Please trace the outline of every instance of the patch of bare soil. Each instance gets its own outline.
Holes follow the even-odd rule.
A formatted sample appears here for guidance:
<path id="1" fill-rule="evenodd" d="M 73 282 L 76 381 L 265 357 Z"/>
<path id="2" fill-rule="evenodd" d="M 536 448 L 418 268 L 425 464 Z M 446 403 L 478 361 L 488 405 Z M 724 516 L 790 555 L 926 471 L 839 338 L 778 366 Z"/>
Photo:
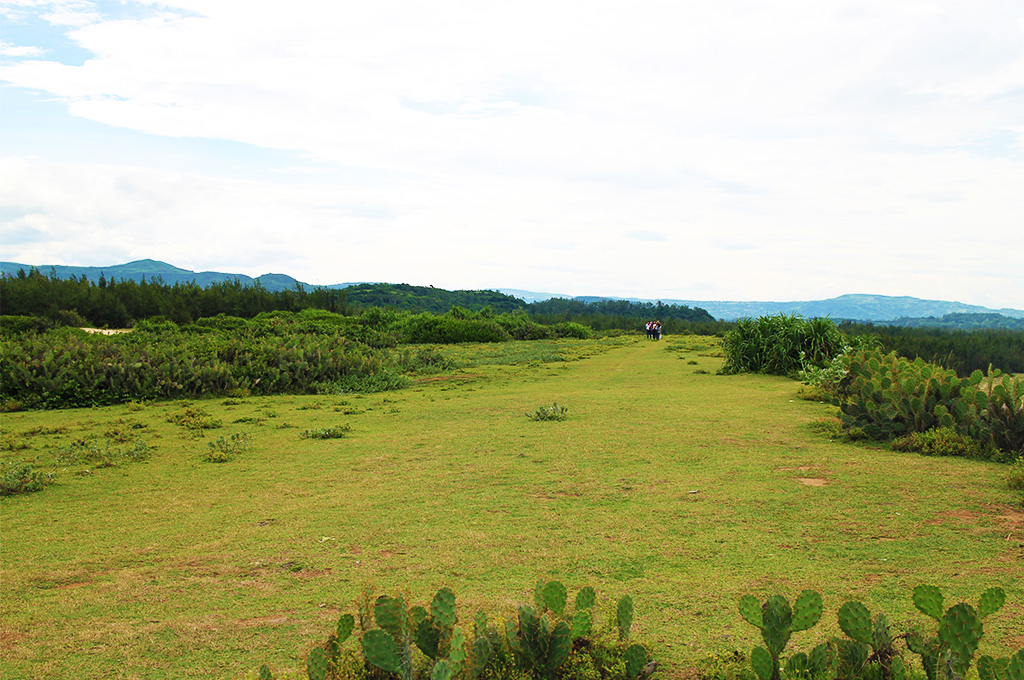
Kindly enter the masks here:
<path id="1" fill-rule="evenodd" d="M 24 632 L 3 630 L 5 631 L 0 631 L 0 649 L 10 649 L 29 638 L 29 634 Z"/>
<path id="2" fill-rule="evenodd" d="M 824 487 L 828 485 L 828 480 L 823 478 L 797 478 L 797 481 L 802 484 L 807 486 L 818 487 Z"/>
<path id="3" fill-rule="evenodd" d="M 994 531 L 1005 532 L 1007 540 L 1011 540 L 1024 534 L 1024 512 L 1009 506 L 995 506 L 992 513 L 979 512 L 961 509 L 957 510 L 952 510 L 938 514 L 935 518 L 928 521 L 928 525 L 940 525 L 950 520 L 956 520 L 966 525 L 977 526 Z"/>
<path id="4" fill-rule="evenodd" d="M 274 626 L 287 624 L 289 620 L 287 615 L 272 615 L 239 620 L 235 621 L 235 625 L 240 628 L 247 628 L 267 626 Z"/>

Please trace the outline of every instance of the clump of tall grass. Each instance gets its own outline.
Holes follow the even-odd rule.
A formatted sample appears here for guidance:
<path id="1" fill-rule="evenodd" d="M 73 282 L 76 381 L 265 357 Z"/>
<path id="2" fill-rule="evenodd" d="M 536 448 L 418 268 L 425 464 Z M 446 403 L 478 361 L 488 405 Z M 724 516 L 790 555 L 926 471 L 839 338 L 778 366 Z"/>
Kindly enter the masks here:
<path id="1" fill-rule="evenodd" d="M 782 375 L 794 375 L 808 365 L 823 366 L 843 350 L 845 336 L 834 322 L 826 318 L 816 318 L 807 320 L 795 315 L 789 316 L 781 314 L 773 316 L 763 316 L 756 319 L 745 318 L 738 321 L 735 330 L 726 333 L 722 343 L 726 360 L 721 372 L 725 374 L 753 372 Z"/>

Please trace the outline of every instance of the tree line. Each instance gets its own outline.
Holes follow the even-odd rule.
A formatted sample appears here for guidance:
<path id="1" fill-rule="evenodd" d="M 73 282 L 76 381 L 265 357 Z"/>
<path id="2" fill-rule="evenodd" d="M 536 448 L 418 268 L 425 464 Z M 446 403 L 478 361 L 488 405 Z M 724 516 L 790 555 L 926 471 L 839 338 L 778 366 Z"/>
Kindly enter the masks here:
<path id="1" fill-rule="evenodd" d="M 618 329 L 638 330 L 646 320 L 661 319 L 666 332 L 718 332 L 723 325 L 702 309 L 683 306 L 613 300 L 595 302 L 561 299 L 532 303 L 495 291 L 455 291 L 404 284 L 360 284 L 342 289 L 297 287 L 283 291 L 271 291 L 258 284 L 244 284 L 237 280 L 200 285 L 194 282 L 167 284 L 159 280 L 108 280 L 102 276 L 94 283 L 83 275 L 77 278 L 62 278 L 32 269 L 14 276 L 0 276 L 0 298 L 5 316 L 31 317 L 36 330 L 65 326 L 129 327 L 142 320 L 160 318 L 182 325 L 220 315 L 250 319 L 267 312 L 299 312 L 310 308 L 350 316 L 371 308 L 383 308 L 416 313 L 444 314 L 457 307 L 475 313 L 486 310 L 498 314 L 525 312 L 538 324 L 580 323 L 598 330 Z"/>

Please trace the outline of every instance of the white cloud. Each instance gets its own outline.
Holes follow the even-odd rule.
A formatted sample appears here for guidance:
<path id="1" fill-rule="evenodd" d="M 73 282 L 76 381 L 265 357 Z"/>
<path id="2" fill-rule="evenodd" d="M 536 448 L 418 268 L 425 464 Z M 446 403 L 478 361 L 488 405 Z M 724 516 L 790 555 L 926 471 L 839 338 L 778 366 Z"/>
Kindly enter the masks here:
<path id="1" fill-rule="evenodd" d="M 722 298 L 803 298 L 862 291 L 959 299 L 968 288 L 974 300 L 1020 307 L 1024 282 L 1006 258 L 1023 250 L 1016 217 L 1024 213 L 1021 114 L 1024 85 L 1021 8 L 998 0 L 891 3 L 728 0 L 717 3 L 641 2 L 632 5 L 528 1 L 495 6 L 474 2 L 289 3 L 287 11 L 261 11 L 238 1 L 173 0 L 113 21 L 83 3 L 38 11 L 73 27 L 68 35 L 96 56 L 77 66 L 32 59 L 0 65 L 0 80 L 60 97 L 74 115 L 157 136 L 221 139 L 298 152 L 310 165 L 281 167 L 282 182 L 257 182 L 148 168 L 142 156 L 134 167 L 70 166 L 51 158 L 28 163 L 12 202 L 30 208 L 3 229 L 21 234 L 52 233 L 61 253 L 87 253 L 90 229 L 124 251 L 204 268 L 275 269 L 328 284 L 344 280 L 402 280 L 454 287 L 509 287 L 640 296 L 689 297 L 698 289 Z M 25 242 L 23 253 L 45 261 L 45 242 Z M 658 261 L 654 277 L 639 263 Z"/>

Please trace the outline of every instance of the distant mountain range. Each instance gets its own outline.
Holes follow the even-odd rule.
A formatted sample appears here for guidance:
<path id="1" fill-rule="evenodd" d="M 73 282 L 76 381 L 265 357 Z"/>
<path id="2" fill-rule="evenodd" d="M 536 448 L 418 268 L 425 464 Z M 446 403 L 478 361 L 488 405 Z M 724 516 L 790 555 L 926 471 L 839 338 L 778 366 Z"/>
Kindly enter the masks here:
<path id="1" fill-rule="evenodd" d="M 850 294 L 824 300 L 780 302 L 764 301 L 715 301 L 602 297 L 598 296 L 572 296 L 549 293 L 539 293 L 515 289 L 499 289 L 498 292 L 529 302 L 536 302 L 553 298 L 566 298 L 590 302 L 602 300 L 620 300 L 681 305 L 705 309 L 714 317 L 725 320 L 776 314 L 797 314 L 807 318 L 827 316 L 836 320 L 887 322 L 933 318 L 937 320 L 948 314 L 996 314 L 1017 319 L 1024 319 L 1024 310 L 1004 308 L 996 309 L 950 301 L 925 300 L 917 298 L 859 294 Z M 109 280 L 159 280 L 166 284 L 194 282 L 201 286 L 236 280 L 245 285 L 259 284 L 270 291 L 290 290 L 298 286 L 304 289 L 316 288 L 287 275 L 269 273 L 253 278 L 245 275 L 217 272 L 194 272 L 159 261 L 148 259 L 118 265 L 88 267 L 55 265 L 30 265 L 0 261 L 0 275 L 11 276 L 35 268 L 45 275 L 54 275 L 61 279 L 85 277 L 95 283 L 102 275 Z M 366 282 L 351 282 L 323 286 L 332 289 L 340 289 Z"/>

